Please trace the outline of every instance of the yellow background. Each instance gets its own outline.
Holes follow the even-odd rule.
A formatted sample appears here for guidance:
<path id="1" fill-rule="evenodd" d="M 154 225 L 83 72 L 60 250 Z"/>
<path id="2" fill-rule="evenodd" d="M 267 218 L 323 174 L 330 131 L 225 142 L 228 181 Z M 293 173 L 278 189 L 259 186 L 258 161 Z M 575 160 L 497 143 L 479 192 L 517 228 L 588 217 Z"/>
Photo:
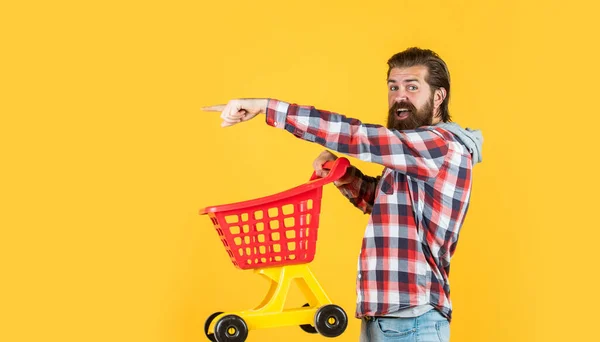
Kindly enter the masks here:
<path id="1" fill-rule="evenodd" d="M 451 112 L 456 123 L 484 131 L 483 163 L 475 167 L 472 202 L 452 265 L 451 279 L 454 314 L 452 341 L 595 341 L 598 337 L 598 181 L 598 7 L 591 1 L 301 1 L 109 1 L 3 2 L 0 6 L 0 194 L 0 341 L 202 341 L 204 320 L 213 311 L 249 309 L 266 293 L 266 281 L 250 272 L 234 269 L 207 217 L 197 215 L 201 207 L 260 197 L 298 185 L 310 176 L 312 159 L 323 149 L 265 125 L 262 119 L 221 130 L 219 115 L 199 111 L 200 106 L 221 103 L 235 97 L 270 97 L 336 111 L 374 123 L 386 122 L 386 59 L 411 45 L 434 49 L 448 62 L 452 76 Z M 327 293 L 353 317 L 356 259 L 367 220 L 330 186 L 324 192 L 318 249 L 312 268 Z M 307 335 L 295 327 L 250 332 L 248 341 L 324 341 L 324 337 Z M 359 321 L 352 318 L 347 331 L 338 341 L 357 341 Z M 368 174 L 379 174 L 381 167 L 351 160 Z M 290 294 L 291 304 L 303 303 L 297 292 Z"/>

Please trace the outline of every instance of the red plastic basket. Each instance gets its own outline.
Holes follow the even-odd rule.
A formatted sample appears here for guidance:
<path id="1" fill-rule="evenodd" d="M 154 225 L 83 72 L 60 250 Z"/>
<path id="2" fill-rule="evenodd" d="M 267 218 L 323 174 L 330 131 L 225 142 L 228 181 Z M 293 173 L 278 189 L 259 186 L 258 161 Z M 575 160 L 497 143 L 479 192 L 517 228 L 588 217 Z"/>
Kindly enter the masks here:
<path id="1" fill-rule="evenodd" d="M 312 261 L 315 255 L 318 225 L 321 206 L 322 187 L 342 177 L 350 163 L 346 158 L 339 158 L 334 162 L 328 162 L 323 167 L 331 170 L 326 177 L 320 178 L 314 173 L 307 183 L 277 194 L 253 200 L 205 208 L 200 211 L 201 215 L 208 214 L 212 221 L 234 265 L 241 269 L 250 269 L 272 267 L 287 265 L 308 263 Z"/>

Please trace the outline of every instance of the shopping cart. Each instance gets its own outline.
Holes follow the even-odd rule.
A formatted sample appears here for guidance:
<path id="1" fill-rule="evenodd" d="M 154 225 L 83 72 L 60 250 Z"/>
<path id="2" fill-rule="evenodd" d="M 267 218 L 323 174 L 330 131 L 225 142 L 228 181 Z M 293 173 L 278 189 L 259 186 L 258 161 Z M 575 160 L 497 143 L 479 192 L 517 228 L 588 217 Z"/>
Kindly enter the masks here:
<path id="1" fill-rule="evenodd" d="M 217 312 L 209 316 L 205 324 L 205 333 L 209 340 L 219 342 L 244 342 L 250 330 L 298 325 L 307 333 L 318 333 L 327 337 L 335 337 L 341 335 L 347 327 L 348 319 L 344 309 L 333 304 L 307 265 L 314 259 L 323 186 L 341 178 L 350 164 L 346 158 L 339 158 L 334 162 L 325 163 L 324 168 L 331 170 L 326 177 L 320 178 L 314 173 L 307 183 L 277 194 L 248 201 L 204 208 L 199 212 L 209 216 L 234 265 L 241 269 L 250 269 L 270 280 L 270 287 L 264 299 L 255 309 L 237 312 Z M 297 283 L 308 303 L 302 307 L 284 309 L 285 300 L 293 280 Z"/>

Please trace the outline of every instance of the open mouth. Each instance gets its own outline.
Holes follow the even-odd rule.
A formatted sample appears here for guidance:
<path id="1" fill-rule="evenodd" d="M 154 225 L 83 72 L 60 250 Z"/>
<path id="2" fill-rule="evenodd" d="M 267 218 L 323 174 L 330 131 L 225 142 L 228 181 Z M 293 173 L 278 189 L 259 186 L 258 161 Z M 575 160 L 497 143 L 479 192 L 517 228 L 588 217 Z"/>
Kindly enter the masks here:
<path id="1" fill-rule="evenodd" d="M 405 108 L 401 108 L 396 111 L 396 117 L 398 120 L 402 120 L 408 117 L 411 113 L 411 112 L 409 109 Z"/>

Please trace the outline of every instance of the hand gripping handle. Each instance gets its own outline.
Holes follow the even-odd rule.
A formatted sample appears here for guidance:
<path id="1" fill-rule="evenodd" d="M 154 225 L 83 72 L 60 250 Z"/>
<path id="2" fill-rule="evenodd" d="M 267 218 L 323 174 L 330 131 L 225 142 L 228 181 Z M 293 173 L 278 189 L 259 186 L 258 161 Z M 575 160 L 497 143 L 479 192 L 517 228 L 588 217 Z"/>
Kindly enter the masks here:
<path id="1" fill-rule="evenodd" d="M 327 176 L 323 177 L 322 179 L 327 181 L 325 183 L 333 182 L 341 178 L 346 174 L 347 168 L 351 165 L 347 158 L 342 157 L 332 161 L 328 161 L 323 165 L 323 169 L 329 169 L 330 171 Z M 317 176 L 314 171 L 310 179 L 311 180 L 319 179 L 322 177 Z"/>

